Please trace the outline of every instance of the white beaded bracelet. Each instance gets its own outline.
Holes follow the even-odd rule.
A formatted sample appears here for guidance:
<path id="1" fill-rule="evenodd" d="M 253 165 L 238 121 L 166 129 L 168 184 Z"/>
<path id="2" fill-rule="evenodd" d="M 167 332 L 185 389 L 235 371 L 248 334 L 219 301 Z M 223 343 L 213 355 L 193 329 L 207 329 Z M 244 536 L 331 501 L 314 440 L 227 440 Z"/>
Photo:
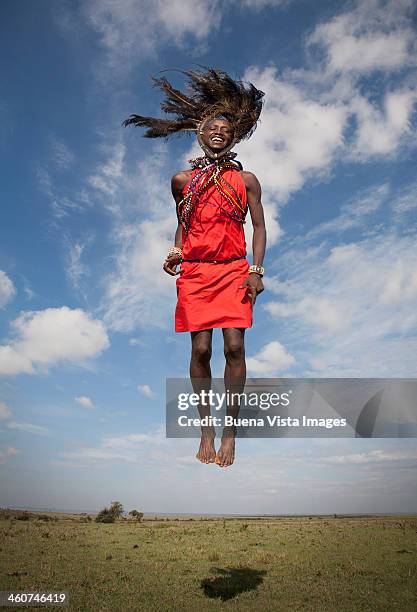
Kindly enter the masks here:
<path id="1" fill-rule="evenodd" d="M 179 247 L 174 246 L 170 248 L 167 256 L 166 259 L 173 255 L 180 255 L 178 256 L 182 257 L 182 249 Z"/>
<path id="2" fill-rule="evenodd" d="M 263 276 L 265 274 L 265 270 L 263 266 L 257 265 L 251 265 L 249 269 L 249 273 L 255 273 L 261 275 L 259 276 Z"/>

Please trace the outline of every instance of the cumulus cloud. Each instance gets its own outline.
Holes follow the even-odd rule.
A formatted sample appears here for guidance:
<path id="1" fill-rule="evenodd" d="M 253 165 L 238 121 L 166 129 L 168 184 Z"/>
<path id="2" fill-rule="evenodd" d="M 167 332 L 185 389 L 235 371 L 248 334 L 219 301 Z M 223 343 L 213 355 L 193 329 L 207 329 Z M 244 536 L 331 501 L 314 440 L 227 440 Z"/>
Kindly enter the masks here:
<path id="1" fill-rule="evenodd" d="M 415 34 L 410 19 L 413 4 L 412 0 L 360 0 L 352 10 L 343 12 L 332 19 L 317 26 L 308 39 L 308 45 L 320 45 L 324 51 L 327 70 L 332 73 L 348 72 L 364 73 L 377 70 L 389 71 L 416 64 L 415 52 L 416 48 Z"/>
<path id="2" fill-rule="evenodd" d="M 22 312 L 11 324 L 15 338 L 8 344 L 0 346 L 0 374 L 7 375 L 13 375 L 21 373 L 35 373 L 38 366 L 48 367 L 61 362 L 82 364 L 86 360 L 97 356 L 110 345 L 105 328 L 102 322 L 91 318 L 89 314 L 80 309 L 74 309 L 64 306 L 60 308 L 51 308 L 39 311 Z"/>
<path id="3" fill-rule="evenodd" d="M 12 414 L 9 408 L 4 402 L 0 402 L 0 421 L 9 419 L 10 418 Z"/>
<path id="4" fill-rule="evenodd" d="M 381 110 L 363 96 L 357 95 L 351 100 L 350 109 L 355 114 L 358 126 L 356 136 L 350 154 L 352 158 L 366 158 L 377 155 L 388 155 L 397 149 L 401 140 L 411 131 L 410 121 L 417 98 L 417 90 L 411 89 L 385 93 Z"/>
<path id="5" fill-rule="evenodd" d="M 91 399 L 87 396 L 77 396 L 76 398 L 75 396 L 75 401 L 83 407 L 87 409 L 94 409 L 94 405 Z"/>
<path id="6" fill-rule="evenodd" d="M 411 3 L 407 1 L 391 2 L 368 0 L 318 25 L 307 40 L 307 50 L 318 48 L 325 51 L 320 55 L 315 54 L 308 68 L 297 70 L 287 69 L 280 73 L 273 65 L 266 68 L 251 66 L 243 76 L 267 93 L 260 124 L 250 141 L 239 145 L 239 152 L 245 167 L 255 172 L 260 180 L 265 194 L 265 200 L 272 210 L 271 218 L 277 218 L 277 207 L 283 204 L 311 178 L 320 179 L 328 175 L 335 163 L 345 160 L 363 162 L 376 156 L 393 156 L 403 145 L 415 146 L 416 140 L 412 121 L 417 97 L 416 80 L 407 73 L 379 88 L 377 97 L 371 80 L 366 78 L 375 69 L 403 71 L 417 64 L 417 47 L 415 33 L 410 16 Z"/>
<path id="7" fill-rule="evenodd" d="M 0 309 L 5 307 L 9 302 L 16 294 L 16 290 L 12 281 L 7 275 L 4 271 L 0 270 Z"/>
<path id="8" fill-rule="evenodd" d="M 242 143 L 239 147 L 239 152 L 245 167 L 255 172 L 259 179 L 267 198 L 285 202 L 290 194 L 300 188 L 308 177 L 314 174 L 323 172 L 331 162 L 336 152 L 343 144 L 343 132 L 347 117 L 347 109 L 341 104 L 322 103 L 310 96 L 309 92 L 289 82 L 272 67 L 263 70 L 255 68 L 246 71 L 245 78 L 267 93 L 261 123 L 249 142 Z"/>
<path id="9" fill-rule="evenodd" d="M 247 358 L 247 368 L 251 373 L 263 376 L 273 376 L 283 372 L 295 362 L 294 358 L 279 341 L 272 341 L 261 348 L 259 352 L 253 356 Z"/>

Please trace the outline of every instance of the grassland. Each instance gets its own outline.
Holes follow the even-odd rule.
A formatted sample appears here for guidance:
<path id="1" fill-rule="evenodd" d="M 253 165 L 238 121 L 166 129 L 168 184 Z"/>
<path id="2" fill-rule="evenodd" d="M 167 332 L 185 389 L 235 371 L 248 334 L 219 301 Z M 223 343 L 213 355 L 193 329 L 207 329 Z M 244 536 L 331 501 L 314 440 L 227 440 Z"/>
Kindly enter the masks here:
<path id="1" fill-rule="evenodd" d="M 65 515 L 27 515 L 25 520 L 14 511 L 0 514 L 0 590 L 68 591 L 70 595 L 70 610 L 85 611 L 165 610 L 192 611 L 202 610 L 319 611 L 342 611 L 417 610 L 417 517 L 283 517 L 255 519 L 218 519 L 121 521 L 114 524 L 97 524 L 86 517 Z"/>

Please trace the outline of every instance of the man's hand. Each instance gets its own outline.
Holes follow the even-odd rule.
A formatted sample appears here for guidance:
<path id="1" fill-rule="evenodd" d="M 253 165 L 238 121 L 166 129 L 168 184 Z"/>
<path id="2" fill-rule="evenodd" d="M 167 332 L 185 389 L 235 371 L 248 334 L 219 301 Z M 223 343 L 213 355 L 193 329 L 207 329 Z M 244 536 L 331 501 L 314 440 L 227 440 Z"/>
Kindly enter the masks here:
<path id="1" fill-rule="evenodd" d="M 175 254 L 166 258 L 164 262 L 163 267 L 164 271 L 173 276 L 180 274 L 181 270 L 176 271 L 176 267 L 181 263 L 181 259 L 180 255 Z"/>
<path id="2" fill-rule="evenodd" d="M 250 273 L 247 278 L 244 282 L 239 288 L 249 287 L 250 293 L 250 297 L 252 302 L 252 306 L 255 304 L 257 295 L 265 290 L 263 285 L 262 278 L 259 274 L 254 273 Z"/>

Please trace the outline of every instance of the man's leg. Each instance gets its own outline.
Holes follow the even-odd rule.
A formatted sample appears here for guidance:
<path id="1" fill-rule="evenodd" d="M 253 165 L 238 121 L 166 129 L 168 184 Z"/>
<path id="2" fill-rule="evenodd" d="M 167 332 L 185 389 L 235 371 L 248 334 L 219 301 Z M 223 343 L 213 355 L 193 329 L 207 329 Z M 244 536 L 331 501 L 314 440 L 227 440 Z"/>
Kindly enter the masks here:
<path id="1" fill-rule="evenodd" d="M 226 392 L 233 393 L 242 393 L 244 389 L 246 377 L 246 369 L 244 340 L 245 328 L 227 328 L 222 330 L 224 339 L 224 351 L 226 362 L 224 375 L 225 387 Z M 235 438 L 236 428 L 233 426 L 224 428 L 222 437 L 221 446 L 216 456 L 216 463 L 223 467 L 229 466 L 234 462 L 235 446 Z M 239 403 L 236 397 L 233 402 L 227 403 L 227 410 L 226 414 L 236 418 L 239 412 Z"/>
<path id="2" fill-rule="evenodd" d="M 203 389 L 209 392 L 211 385 L 211 371 L 210 362 L 212 351 L 212 337 L 213 329 L 196 332 L 191 332 L 191 340 L 192 346 L 190 366 L 190 376 L 194 392 L 199 394 Z M 200 446 L 196 456 L 202 463 L 214 463 L 216 455 L 214 444 L 215 432 L 213 427 L 202 427 Z M 210 415 L 210 406 L 203 406 L 199 404 L 198 408 L 200 419 Z"/>

